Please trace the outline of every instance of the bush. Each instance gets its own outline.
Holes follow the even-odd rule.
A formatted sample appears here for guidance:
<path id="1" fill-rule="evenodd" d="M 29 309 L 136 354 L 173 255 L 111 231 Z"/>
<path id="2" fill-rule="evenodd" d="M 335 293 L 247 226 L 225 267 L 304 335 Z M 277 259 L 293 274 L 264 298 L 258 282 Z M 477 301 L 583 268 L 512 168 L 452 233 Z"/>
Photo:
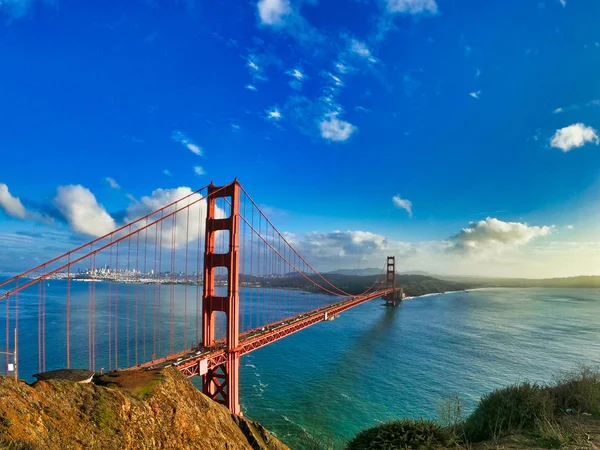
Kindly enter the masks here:
<path id="1" fill-rule="evenodd" d="M 600 371 L 596 368 L 583 368 L 578 372 L 564 375 L 558 379 L 556 384 L 548 388 L 553 396 L 556 410 L 556 412 L 562 414 L 571 413 L 589 413 L 600 417 Z"/>
<path id="2" fill-rule="evenodd" d="M 547 389 L 536 384 L 524 383 L 497 390 L 483 397 L 476 409 L 468 418 L 464 426 L 464 435 L 468 441 L 473 442 L 496 438 L 503 434 L 535 429 L 536 421 L 553 418 L 553 401 Z"/>
<path id="3" fill-rule="evenodd" d="M 389 422 L 361 432 L 352 440 L 346 445 L 346 450 L 367 450 L 416 449 L 426 449 L 437 448 L 454 444 L 454 435 L 447 429 L 442 427 L 435 422 L 422 420 L 412 420 L 406 419 L 404 420 Z"/>

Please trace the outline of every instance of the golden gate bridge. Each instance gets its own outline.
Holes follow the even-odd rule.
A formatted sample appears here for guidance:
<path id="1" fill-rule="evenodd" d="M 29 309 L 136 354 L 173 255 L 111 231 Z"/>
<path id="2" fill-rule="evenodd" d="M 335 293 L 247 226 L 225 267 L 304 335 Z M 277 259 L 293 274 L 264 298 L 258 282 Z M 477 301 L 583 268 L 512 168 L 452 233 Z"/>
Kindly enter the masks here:
<path id="1" fill-rule="evenodd" d="M 208 185 L 151 213 L 8 280 L 0 283 L 5 309 L 4 332 L 0 337 L 7 370 L 19 377 L 19 321 L 25 307 L 37 324 L 37 343 L 24 357 L 37 359 L 38 372 L 81 364 L 86 358 L 90 371 L 158 368 L 171 365 L 188 377 L 201 376 L 203 393 L 227 406 L 232 413 L 241 414 L 239 399 L 239 363 L 242 356 L 322 321 L 331 320 L 347 310 L 374 299 L 384 297 L 386 306 L 397 306 L 402 298 L 402 290 L 395 282 L 395 257 L 388 256 L 380 277 L 362 293 L 351 293 L 347 287 L 335 285 L 313 267 L 276 228 L 236 179 L 226 186 Z M 56 295 L 48 296 L 48 283 L 57 279 L 65 285 L 60 294 L 60 319 L 48 324 L 48 302 L 56 301 Z M 86 298 L 73 294 L 73 283 L 88 281 Z M 64 342 L 64 348 L 47 358 L 47 342 Z M 108 282 L 108 289 L 100 289 L 95 281 Z M 165 331 L 168 307 L 168 337 Z"/>

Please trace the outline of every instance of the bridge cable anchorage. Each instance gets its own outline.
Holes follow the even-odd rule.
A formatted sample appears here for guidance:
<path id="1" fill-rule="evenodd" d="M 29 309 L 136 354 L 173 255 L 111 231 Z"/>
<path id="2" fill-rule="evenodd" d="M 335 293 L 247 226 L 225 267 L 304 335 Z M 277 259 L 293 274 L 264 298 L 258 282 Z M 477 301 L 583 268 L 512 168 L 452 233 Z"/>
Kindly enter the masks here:
<path id="1" fill-rule="evenodd" d="M 37 320 L 37 340 L 22 340 L 23 354 L 31 356 L 20 367 L 27 378 L 34 372 L 76 366 L 86 360 L 90 371 L 174 366 L 187 376 L 203 376 L 203 391 L 238 415 L 242 413 L 239 401 L 239 366 L 241 356 L 339 314 L 363 303 L 396 292 L 395 285 L 383 286 L 385 278 L 379 277 L 362 293 L 353 295 L 314 268 L 294 247 L 294 237 L 279 231 L 236 180 L 220 188 L 211 184 L 155 210 L 77 248 L 1 283 L 9 289 L 0 296 L 5 302 L 5 333 L 0 333 L 0 346 L 7 355 L 5 368 L 17 374 L 18 329 L 20 325 L 35 332 Z M 25 301 L 30 314 L 19 317 L 19 301 Z M 53 351 L 48 354 L 46 344 L 52 342 Z M 10 366 L 9 355 L 13 355 L 14 365 Z M 14 323 L 14 344 L 10 332 Z M 87 342 L 82 334 L 87 327 Z"/>

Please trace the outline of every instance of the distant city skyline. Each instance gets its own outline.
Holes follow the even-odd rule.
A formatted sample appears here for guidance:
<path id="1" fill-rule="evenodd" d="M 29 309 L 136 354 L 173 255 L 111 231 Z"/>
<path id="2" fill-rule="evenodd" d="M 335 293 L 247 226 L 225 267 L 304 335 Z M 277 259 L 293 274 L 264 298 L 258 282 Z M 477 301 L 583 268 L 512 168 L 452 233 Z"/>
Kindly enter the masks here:
<path id="1" fill-rule="evenodd" d="M 210 183 L 225 184 L 237 177 L 291 244 L 319 270 L 381 266 L 387 254 L 397 255 L 398 271 L 425 271 L 436 274 L 518 277 L 550 277 L 600 274 L 600 176 L 600 87 L 595 81 L 600 73 L 599 3 L 570 0 L 510 1 L 493 4 L 472 0 L 383 0 L 343 3 L 296 0 L 254 0 L 250 2 L 128 2 L 119 5 L 95 2 L 15 0 L 0 4 L 0 51 L 6 64 L 0 74 L 1 93 L 0 272 L 18 273 L 165 205 Z"/>

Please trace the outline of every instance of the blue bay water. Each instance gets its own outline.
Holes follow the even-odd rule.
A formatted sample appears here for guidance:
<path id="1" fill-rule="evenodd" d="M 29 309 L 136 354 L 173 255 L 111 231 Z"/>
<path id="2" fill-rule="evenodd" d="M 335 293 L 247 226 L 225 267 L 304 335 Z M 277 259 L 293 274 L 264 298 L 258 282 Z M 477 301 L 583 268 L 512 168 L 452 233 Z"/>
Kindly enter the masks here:
<path id="1" fill-rule="evenodd" d="M 361 430 L 385 421 L 406 417 L 438 418 L 442 401 L 459 396 L 467 411 L 471 410 L 482 395 L 496 388 L 524 380 L 548 382 L 558 373 L 600 363 L 600 291 L 591 289 L 489 289 L 429 296 L 407 300 L 397 309 L 382 308 L 377 300 L 350 310 L 335 321 L 320 324 L 247 356 L 242 361 L 242 401 L 247 415 L 268 427 L 293 448 L 304 448 L 306 431 L 324 441 L 344 442 Z"/>
<path id="2" fill-rule="evenodd" d="M 600 363 L 600 291 L 593 289 L 487 289 L 428 296 L 407 300 L 398 308 L 385 308 L 376 300 L 350 310 L 334 321 L 319 324 L 243 357 L 241 363 L 241 403 L 245 415 L 260 422 L 293 448 L 305 448 L 307 434 L 340 445 L 361 430 L 385 421 L 405 417 L 437 418 L 443 400 L 459 396 L 467 410 L 472 409 L 481 395 L 495 388 L 523 380 L 550 381 L 558 372 Z M 174 299 L 175 349 L 183 348 L 185 286 L 162 286 L 158 288 L 157 328 L 160 346 L 152 349 L 154 286 L 138 287 L 120 284 L 119 288 L 119 368 L 135 364 L 135 297 L 138 301 L 138 359 L 149 358 L 155 350 L 159 356 L 169 353 L 169 320 L 171 291 Z M 63 367 L 65 359 L 64 320 L 66 281 L 51 280 L 46 289 L 47 370 Z M 37 289 L 21 294 L 19 301 L 20 368 L 22 377 L 30 380 L 38 368 L 37 343 Z M 300 292 L 242 289 L 245 328 L 258 313 L 256 298 L 261 294 L 270 298 L 258 315 L 270 321 L 278 318 L 277 300 L 284 297 L 298 312 L 335 300 L 327 296 L 313 297 Z M 89 284 L 72 282 L 71 287 L 72 319 L 72 367 L 87 367 L 88 332 L 87 328 Z M 107 367 L 107 300 L 117 285 L 95 282 L 96 300 L 97 368 Z M 194 315 L 198 291 L 190 285 L 187 289 L 188 314 Z M 196 340 L 196 320 L 188 319 L 188 347 Z M 146 293 L 147 315 L 141 314 L 144 288 Z M 0 331 L 0 348 L 4 347 L 4 332 Z M 146 340 L 142 332 L 144 316 L 146 320 Z M 130 343 L 128 352 L 124 344 L 128 333 Z"/>

